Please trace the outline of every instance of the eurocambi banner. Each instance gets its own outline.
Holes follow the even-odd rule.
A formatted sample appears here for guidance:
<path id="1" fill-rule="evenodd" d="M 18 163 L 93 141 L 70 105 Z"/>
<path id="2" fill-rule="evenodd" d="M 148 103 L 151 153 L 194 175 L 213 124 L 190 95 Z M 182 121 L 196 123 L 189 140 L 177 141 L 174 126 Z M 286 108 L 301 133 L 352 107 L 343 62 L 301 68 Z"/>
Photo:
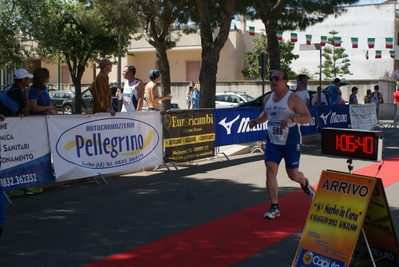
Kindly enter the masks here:
<path id="1" fill-rule="evenodd" d="M 139 112 L 135 113 L 119 113 L 112 117 L 108 114 L 55 116 L 49 116 L 48 121 L 48 127 L 50 139 L 50 143 L 56 177 L 56 181 L 69 180 L 95 176 L 101 174 L 107 174 L 132 170 L 152 166 L 156 166 L 163 163 L 161 122 L 159 112 Z"/>
<path id="2" fill-rule="evenodd" d="M 51 167 L 50 148 L 48 140 L 48 134 L 45 116 L 30 116 L 28 117 L 7 117 L 4 121 L 0 123 L 0 137 L 1 153 L 0 182 L 4 190 L 10 190 L 35 186 L 50 183 L 54 181 Z"/>
<path id="3" fill-rule="evenodd" d="M 213 124 L 214 122 L 213 113 L 213 109 L 194 109 L 196 110 L 174 111 L 162 112 L 163 133 L 165 148 L 165 160 L 169 160 L 179 162 L 189 161 L 214 156 L 214 148 L 215 136 Z"/>

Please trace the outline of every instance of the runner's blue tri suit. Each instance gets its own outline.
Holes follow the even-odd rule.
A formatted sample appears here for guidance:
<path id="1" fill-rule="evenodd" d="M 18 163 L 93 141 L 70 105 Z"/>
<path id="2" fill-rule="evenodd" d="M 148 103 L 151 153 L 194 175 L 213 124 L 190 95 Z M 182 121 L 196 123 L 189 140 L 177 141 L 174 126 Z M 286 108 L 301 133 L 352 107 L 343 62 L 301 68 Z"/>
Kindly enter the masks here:
<path id="1" fill-rule="evenodd" d="M 300 125 L 294 122 L 288 123 L 288 127 L 284 129 L 281 128 L 281 121 L 297 114 L 288 106 L 288 99 L 292 92 L 288 91 L 284 97 L 278 102 L 273 102 L 274 92 L 272 92 L 265 106 L 264 110 L 268 118 L 268 133 L 266 139 L 267 143 L 264 155 L 265 162 L 274 162 L 278 165 L 284 157 L 286 169 L 294 169 L 299 167 L 299 161 L 302 148 L 302 138 L 300 130 Z"/>

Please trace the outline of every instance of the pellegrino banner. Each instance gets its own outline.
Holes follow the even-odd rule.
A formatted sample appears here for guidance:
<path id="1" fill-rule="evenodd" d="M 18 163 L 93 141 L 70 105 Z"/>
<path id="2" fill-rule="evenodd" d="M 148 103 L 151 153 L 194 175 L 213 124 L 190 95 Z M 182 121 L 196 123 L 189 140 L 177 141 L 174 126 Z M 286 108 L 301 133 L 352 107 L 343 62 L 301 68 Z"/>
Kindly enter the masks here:
<path id="1" fill-rule="evenodd" d="M 48 123 L 52 155 L 55 169 L 56 180 L 68 180 L 94 176 L 101 174 L 108 174 L 112 173 L 132 170 L 152 166 L 156 166 L 163 163 L 162 149 L 162 138 L 159 112 L 135 112 L 133 113 L 119 113 L 115 116 L 111 117 L 107 114 L 85 115 L 49 116 Z"/>

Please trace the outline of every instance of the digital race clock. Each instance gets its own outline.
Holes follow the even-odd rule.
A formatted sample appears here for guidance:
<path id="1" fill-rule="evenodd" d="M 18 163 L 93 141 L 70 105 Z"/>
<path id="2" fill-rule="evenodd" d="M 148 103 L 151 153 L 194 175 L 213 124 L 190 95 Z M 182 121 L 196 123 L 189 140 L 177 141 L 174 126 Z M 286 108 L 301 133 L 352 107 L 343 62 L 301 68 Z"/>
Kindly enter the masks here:
<path id="1" fill-rule="evenodd" d="M 380 161 L 382 157 L 383 143 L 383 132 L 381 131 L 347 129 L 337 128 L 321 128 L 321 154 L 341 156 L 351 158 L 374 160 Z"/>

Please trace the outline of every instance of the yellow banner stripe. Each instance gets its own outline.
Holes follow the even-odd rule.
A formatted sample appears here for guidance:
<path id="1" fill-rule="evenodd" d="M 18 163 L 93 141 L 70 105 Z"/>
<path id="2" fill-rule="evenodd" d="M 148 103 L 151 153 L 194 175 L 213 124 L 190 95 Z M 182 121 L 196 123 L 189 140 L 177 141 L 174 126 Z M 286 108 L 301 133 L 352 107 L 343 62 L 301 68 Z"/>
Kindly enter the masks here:
<path id="1" fill-rule="evenodd" d="M 180 146 L 189 145 L 207 142 L 213 142 L 215 139 L 215 134 L 213 133 L 209 133 L 211 134 L 207 134 L 199 135 L 182 137 L 165 139 L 164 142 L 165 147 L 175 147 Z"/>

